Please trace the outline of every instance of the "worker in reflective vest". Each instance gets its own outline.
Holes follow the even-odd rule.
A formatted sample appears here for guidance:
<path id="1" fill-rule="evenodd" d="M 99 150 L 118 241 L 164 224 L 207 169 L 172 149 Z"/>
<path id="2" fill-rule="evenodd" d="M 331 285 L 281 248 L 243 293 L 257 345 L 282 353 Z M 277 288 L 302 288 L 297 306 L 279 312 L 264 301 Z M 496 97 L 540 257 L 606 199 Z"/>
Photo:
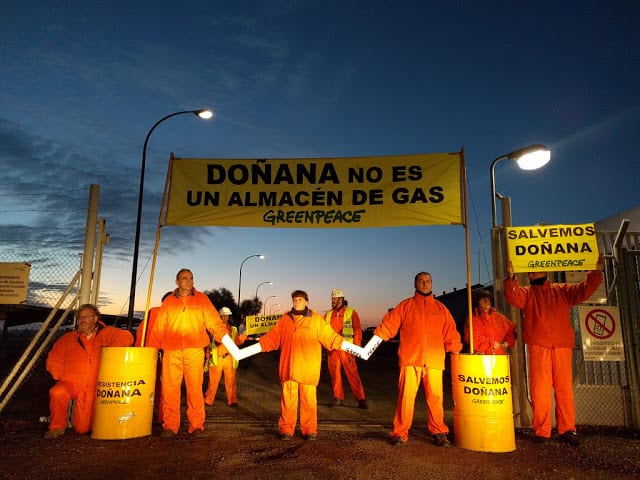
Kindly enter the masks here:
<path id="1" fill-rule="evenodd" d="M 333 350 L 328 353 L 327 363 L 331 378 L 334 398 L 329 406 L 340 406 L 344 404 L 344 394 L 342 378 L 342 370 L 343 368 L 355 399 L 358 403 L 358 408 L 367 409 L 368 405 L 358 371 L 356 360 L 353 355 L 341 350 Z M 335 332 L 339 334 L 347 341 L 360 346 L 362 338 L 362 331 L 359 316 L 353 308 L 348 307 L 342 289 L 333 289 L 331 293 L 331 301 L 332 309 L 326 312 L 325 320 Z"/>
<path id="2" fill-rule="evenodd" d="M 233 408 L 238 407 L 236 391 L 236 372 L 239 362 L 233 358 L 224 345 L 213 339 L 210 348 L 210 356 L 205 362 L 205 370 L 209 375 L 209 383 L 205 395 L 205 405 L 213 406 L 220 380 L 224 375 L 224 384 L 228 407 L 229 406 Z M 247 338 L 246 333 L 238 334 L 238 329 L 229 323 L 233 312 L 226 306 L 220 309 L 219 313 L 224 323 L 226 324 L 228 333 L 235 344 L 239 346 L 243 344 Z"/>

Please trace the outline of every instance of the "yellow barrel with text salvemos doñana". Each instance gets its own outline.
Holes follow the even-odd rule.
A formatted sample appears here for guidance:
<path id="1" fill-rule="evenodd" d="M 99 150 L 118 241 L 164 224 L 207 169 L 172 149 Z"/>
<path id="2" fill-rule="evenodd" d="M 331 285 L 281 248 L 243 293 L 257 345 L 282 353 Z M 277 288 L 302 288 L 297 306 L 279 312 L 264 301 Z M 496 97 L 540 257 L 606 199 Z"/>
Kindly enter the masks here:
<path id="1" fill-rule="evenodd" d="M 510 360 L 509 355 L 460 354 L 451 356 L 452 386 L 454 405 L 453 419 L 455 443 L 458 447 L 476 451 L 497 452 L 510 452 L 516 450 L 510 371 Z"/>

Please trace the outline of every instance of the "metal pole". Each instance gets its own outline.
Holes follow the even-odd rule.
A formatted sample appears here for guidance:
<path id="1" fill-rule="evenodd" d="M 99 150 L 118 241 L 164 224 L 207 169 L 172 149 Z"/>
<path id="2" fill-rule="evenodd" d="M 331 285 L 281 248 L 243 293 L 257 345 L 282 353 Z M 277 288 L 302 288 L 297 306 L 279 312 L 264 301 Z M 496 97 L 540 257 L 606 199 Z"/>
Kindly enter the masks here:
<path id="1" fill-rule="evenodd" d="M 144 187 L 144 180 L 146 161 L 146 154 L 148 142 L 151 135 L 155 128 L 164 121 L 172 117 L 190 113 L 199 116 L 204 110 L 186 110 L 172 113 L 163 117 L 154 124 L 148 132 L 145 139 L 143 148 L 142 157 L 140 179 L 135 234 L 132 267 L 132 272 L 130 286 L 129 304 L 128 313 L 128 330 L 132 330 L 135 304 L 135 300 L 137 277 L 137 270 L 139 250 L 142 211 Z"/>
<path id="2" fill-rule="evenodd" d="M 238 316 L 241 317 L 240 310 L 240 306 L 241 302 L 240 298 L 241 292 L 241 285 L 242 269 L 245 262 L 251 258 L 257 257 L 261 257 L 263 256 L 259 254 L 255 254 L 247 257 L 242 261 L 240 267 L 239 272 L 239 276 L 238 297 L 237 301 L 238 309 Z"/>
<path id="3" fill-rule="evenodd" d="M 89 303 L 91 299 L 93 264 L 96 235 L 97 216 L 98 208 L 98 202 L 100 189 L 99 185 L 91 184 L 86 227 L 85 234 L 85 239 L 82 270 L 79 297 L 80 305 Z"/>

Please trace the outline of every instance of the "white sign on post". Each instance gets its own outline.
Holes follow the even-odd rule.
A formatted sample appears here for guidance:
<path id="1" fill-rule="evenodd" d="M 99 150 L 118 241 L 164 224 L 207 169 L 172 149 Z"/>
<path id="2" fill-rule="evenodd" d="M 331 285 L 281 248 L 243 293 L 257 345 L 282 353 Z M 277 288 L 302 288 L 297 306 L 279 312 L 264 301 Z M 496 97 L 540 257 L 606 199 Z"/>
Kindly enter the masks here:
<path id="1" fill-rule="evenodd" d="M 624 348 L 619 317 L 619 311 L 618 307 L 603 306 L 579 306 L 578 311 L 580 323 L 584 361 L 624 361 Z"/>
<path id="2" fill-rule="evenodd" d="M 0 304 L 17 304 L 26 303 L 30 270 L 31 264 L 23 262 L 21 263 L 0 263 Z"/>

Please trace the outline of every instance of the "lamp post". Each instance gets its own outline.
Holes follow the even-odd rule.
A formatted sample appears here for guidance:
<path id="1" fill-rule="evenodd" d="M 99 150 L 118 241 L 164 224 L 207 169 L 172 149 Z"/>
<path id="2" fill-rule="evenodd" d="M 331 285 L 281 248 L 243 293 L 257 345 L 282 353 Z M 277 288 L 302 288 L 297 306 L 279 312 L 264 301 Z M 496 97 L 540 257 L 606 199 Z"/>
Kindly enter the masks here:
<path id="1" fill-rule="evenodd" d="M 492 215 L 491 244 L 492 248 L 494 305 L 499 311 L 505 312 L 510 319 L 516 324 L 518 331 L 522 332 L 522 322 L 516 308 L 506 304 L 502 290 L 505 268 L 505 250 L 503 228 L 511 225 L 511 209 L 510 198 L 497 193 L 495 187 L 495 165 L 505 159 L 510 159 L 515 161 L 522 170 L 535 170 L 547 164 L 550 159 L 550 151 L 545 145 L 531 145 L 498 157 L 493 160 L 490 167 L 490 180 Z M 525 379 L 522 373 L 524 369 L 524 346 L 522 335 L 518 335 L 513 351 L 511 376 L 514 393 L 513 399 L 514 405 L 514 417 L 517 426 L 530 426 L 530 408 L 527 400 Z M 499 228 L 496 211 L 496 200 L 497 196 L 501 201 L 501 208 L 503 220 Z"/>
<path id="2" fill-rule="evenodd" d="M 266 298 L 264 303 L 263 306 L 263 315 L 266 315 L 266 305 L 269 299 L 274 298 L 278 298 L 278 297 L 274 295 Z"/>
<path id="3" fill-rule="evenodd" d="M 280 305 L 278 302 L 277 304 L 273 304 L 270 308 L 270 314 L 274 313 L 273 312 L 273 308 L 275 307 L 279 307 Z"/>
<path id="4" fill-rule="evenodd" d="M 178 111 L 165 116 L 155 123 L 148 132 L 144 142 L 142 157 L 140 180 L 135 233 L 131 280 L 128 313 L 128 330 L 132 330 L 134 306 L 135 306 L 135 292 L 137 280 L 137 269 L 140 238 L 141 220 L 144 186 L 144 179 L 146 160 L 147 145 L 150 137 L 155 128 L 164 121 L 172 117 L 184 114 L 193 114 L 203 119 L 210 119 L 215 115 L 211 109 L 200 109 L 194 110 Z"/>
<path id="5" fill-rule="evenodd" d="M 268 281 L 264 281 L 266 282 L 261 282 L 256 288 L 255 297 L 257 300 L 258 296 L 258 292 L 259 288 L 263 285 L 272 285 L 272 282 Z"/>
<path id="6" fill-rule="evenodd" d="M 240 298 L 241 294 L 241 288 L 242 270 L 244 263 L 248 260 L 252 258 L 256 257 L 262 260 L 262 259 L 266 258 L 261 254 L 255 254 L 247 257 L 241 262 L 239 272 L 239 276 L 238 297 L 237 301 L 238 307 L 238 314 L 240 317 L 240 306 L 241 302 Z"/>
<path id="7" fill-rule="evenodd" d="M 490 173 L 491 201 L 492 203 L 492 227 L 497 228 L 495 192 L 495 175 L 494 171 L 497 163 L 505 159 L 510 159 L 516 162 L 521 169 L 526 170 L 534 170 L 540 168 L 548 163 L 550 159 L 550 150 L 544 145 L 537 144 L 522 148 L 498 157 L 491 162 Z"/>

